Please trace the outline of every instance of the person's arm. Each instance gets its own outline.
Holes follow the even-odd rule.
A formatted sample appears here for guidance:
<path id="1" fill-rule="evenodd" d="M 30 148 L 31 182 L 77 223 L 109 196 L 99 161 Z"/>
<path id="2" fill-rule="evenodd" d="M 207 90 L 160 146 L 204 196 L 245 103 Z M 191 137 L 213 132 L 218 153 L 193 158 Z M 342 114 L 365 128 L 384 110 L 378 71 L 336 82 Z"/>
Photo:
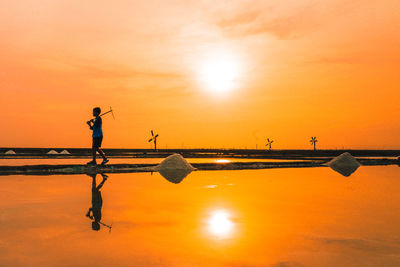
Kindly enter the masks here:
<path id="1" fill-rule="evenodd" d="M 90 212 L 92 212 L 92 207 L 90 207 L 86 215 L 88 217 L 92 219 L 94 217 L 90 215 Z"/>
<path id="2" fill-rule="evenodd" d="M 100 128 L 101 126 L 102 120 L 101 122 L 101 117 L 95 117 L 97 118 L 93 120 L 93 123 L 92 128 Z"/>
<path id="3" fill-rule="evenodd" d="M 93 119 L 87 122 L 87 123 L 91 131 L 92 129 L 93 131 L 93 126 L 95 126 L 91 123 L 93 123 Z"/>

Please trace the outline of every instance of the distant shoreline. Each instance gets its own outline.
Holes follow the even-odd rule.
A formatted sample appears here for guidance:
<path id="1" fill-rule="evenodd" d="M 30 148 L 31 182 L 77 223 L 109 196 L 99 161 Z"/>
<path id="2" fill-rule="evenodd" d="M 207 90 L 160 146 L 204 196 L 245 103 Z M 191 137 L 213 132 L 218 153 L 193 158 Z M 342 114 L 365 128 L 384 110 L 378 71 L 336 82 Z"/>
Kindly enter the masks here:
<path id="1" fill-rule="evenodd" d="M 239 158 L 262 159 L 320 159 L 322 160 L 335 157 L 347 151 L 355 157 L 378 158 L 391 158 L 400 156 L 400 150 L 365 150 L 349 149 L 309 150 L 288 149 L 282 150 L 241 149 L 159 149 L 155 151 L 152 149 L 115 149 L 105 148 L 104 151 L 110 158 L 164 158 L 174 153 L 178 153 L 187 158 Z M 20 159 L 47 158 L 86 158 L 91 156 L 91 150 L 87 148 L 23 148 L 1 147 L 0 150 L 0 159 L 11 159 L 16 158 Z M 51 150 L 57 151 L 57 154 L 47 154 Z M 4 154 L 10 150 L 17 154 Z M 58 154 L 65 150 L 70 154 Z"/>

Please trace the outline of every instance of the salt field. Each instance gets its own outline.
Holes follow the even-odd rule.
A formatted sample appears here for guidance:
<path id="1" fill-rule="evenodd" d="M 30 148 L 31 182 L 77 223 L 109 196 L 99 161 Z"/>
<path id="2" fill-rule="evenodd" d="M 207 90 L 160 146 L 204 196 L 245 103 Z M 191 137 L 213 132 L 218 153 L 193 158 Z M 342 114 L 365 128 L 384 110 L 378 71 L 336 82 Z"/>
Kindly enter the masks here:
<path id="1" fill-rule="evenodd" d="M 0 159 L 0 165 L 7 166 L 35 165 L 50 164 L 85 164 L 90 160 L 85 158 L 79 158 L 51 159 L 34 158 L 28 159 L 20 159 Z M 191 163 L 215 163 L 238 162 L 255 162 L 253 161 L 262 162 L 288 162 L 305 161 L 303 160 L 296 160 L 274 159 L 258 159 L 232 158 L 186 158 Z M 119 164 L 123 163 L 134 164 L 139 164 L 143 163 L 156 164 L 160 163 L 164 159 L 162 158 L 112 158 L 109 163 Z"/>

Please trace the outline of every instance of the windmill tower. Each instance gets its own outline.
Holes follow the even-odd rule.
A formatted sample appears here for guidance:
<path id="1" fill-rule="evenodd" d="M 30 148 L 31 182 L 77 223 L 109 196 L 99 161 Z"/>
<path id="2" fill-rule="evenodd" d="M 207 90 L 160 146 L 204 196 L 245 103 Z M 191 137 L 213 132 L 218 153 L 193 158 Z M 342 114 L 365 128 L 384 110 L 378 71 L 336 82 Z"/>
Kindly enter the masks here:
<path id="1" fill-rule="evenodd" d="M 151 133 L 152 137 L 147 141 L 150 142 L 154 142 L 154 148 L 156 152 L 157 149 L 157 139 L 159 136 L 157 133 L 155 136 L 153 130 L 151 130 Z"/>
<path id="2" fill-rule="evenodd" d="M 316 148 L 316 144 L 318 141 L 316 137 L 314 136 L 315 137 L 311 137 L 310 142 L 312 146 L 313 144 L 314 150 L 315 152 Z"/>
<path id="3" fill-rule="evenodd" d="M 272 148 L 272 144 L 274 141 L 274 140 L 267 138 L 267 142 L 266 146 L 269 147 L 269 150 L 273 149 Z"/>

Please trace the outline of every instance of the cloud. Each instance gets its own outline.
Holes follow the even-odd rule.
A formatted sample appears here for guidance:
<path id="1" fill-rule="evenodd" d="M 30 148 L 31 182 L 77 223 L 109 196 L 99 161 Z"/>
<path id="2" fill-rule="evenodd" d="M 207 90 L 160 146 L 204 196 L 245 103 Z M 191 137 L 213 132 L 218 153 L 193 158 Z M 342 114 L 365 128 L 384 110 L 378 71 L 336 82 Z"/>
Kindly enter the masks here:
<path id="1" fill-rule="evenodd" d="M 349 57 L 344 56 L 344 57 L 339 56 L 335 57 L 333 56 L 331 57 L 323 57 L 313 60 L 310 61 L 310 63 L 321 64 L 358 64 L 367 63 L 366 60 L 360 57 L 352 56 L 347 56 Z"/>
<path id="2" fill-rule="evenodd" d="M 246 12 L 238 14 L 237 14 L 233 17 L 223 19 L 218 22 L 218 25 L 223 28 L 227 28 L 231 27 L 236 26 L 239 24 L 247 24 L 254 23 L 257 19 L 259 17 L 262 15 L 262 11 L 252 11 L 250 12 Z"/>
<path id="3" fill-rule="evenodd" d="M 274 36 L 279 39 L 291 39 L 300 37 L 326 24 L 340 16 L 342 16 L 356 9 L 362 2 L 358 1 L 338 0 L 340 1 L 316 1 L 300 2 L 296 4 L 296 1 L 291 3 L 283 2 L 287 7 L 280 6 L 272 3 L 266 2 L 254 1 L 251 6 L 251 11 L 248 7 L 238 6 L 237 10 L 228 14 L 221 13 L 222 19 L 217 20 L 217 25 L 227 34 L 236 37 L 242 37 L 260 34 L 269 34 Z"/>
<path id="4" fill-rule="evenodd" d="M 172 227 L 177 225 L 178 223 L 174 221 L 145 221 L 141 222 L 123 221 L 114 221 L 116 222 L 112 222 L 119 227 L 124 228 L 122 227 L 129 228 L 154 228 L 161 227 L 163 228 L 168 227 Z"/>
<path id="5" fill-rule="evenodd" d="M 304 267 L 304 265 L 300 263 L 293 261 L 278 261 L 278 262 L 271 264 L 266 265 L 264 264 L 259 265 L 257 264 L 250 264 L 234 262 L 230 262 L 226 265 L 229 266 L 233 266 L 248 267 L 252 266 L 253 267 Z"/>
<path id="6" fill-rule="evenodd" d="M 347 238 L 325 237 L 315 237 L 313 238 L 309 238 L 315 241 L 319 242 L 327 246 L 342 249 L 346 249 L 350 248 L 363 251 L 379 253 L 387 254 L 398 253 L 400 252 L 400 246 L 399 242 L 392 241 L 388 240 L 378 240 L 355 238 Z"/>
<path id="7" fill-rule="evenodd" d="M 129 78 L 136 77 L 159 78 L 164 78 L 169 79 L 182 78 L 182 74 L 171 72 L 165 72 L 148 70 L 136 70 L 132 68 L 126 66 L 118 65 L 114 65 L 109 63 L 93 62 L 88 62 L 84 63 L 81 59 L 80 61 L 76 61 L 64 64 L 66 65 L 65 70 L 75 70 L 80 73 L 88 77 L 96 77 L 104 79 L 111 78 Z M 52 65 L 51 69 L 58 69 L 53 66 Z M 53 62 L 58 64 L 61 62 Z"/>
<path id="8" fill-rule="evenodd" d="M 256 13 L 252 12 L 247 14 L 238 14 L 238 16 L 227 20 L 222 20 L 217 25 L 230 35 L 241 37 L 245 36 L 261 34 L 270 34 L 280 39 L 289 39 L 298 36 L 308 28 L 312 27 L 313 22 L 308 19 L 304 19 L 307 15 L 303 12 L 282 17 L 272 18 L 266 18 L 262 16 L 262 12 Z"/>
<path id="9" fill-rule="evenodd" d="M 305 266 L 301 264 L 296 262 L 286 261 L 280 261 L 282 262 L 278 262 L 268 266 L 271 267 L 300 267 Z"/>

